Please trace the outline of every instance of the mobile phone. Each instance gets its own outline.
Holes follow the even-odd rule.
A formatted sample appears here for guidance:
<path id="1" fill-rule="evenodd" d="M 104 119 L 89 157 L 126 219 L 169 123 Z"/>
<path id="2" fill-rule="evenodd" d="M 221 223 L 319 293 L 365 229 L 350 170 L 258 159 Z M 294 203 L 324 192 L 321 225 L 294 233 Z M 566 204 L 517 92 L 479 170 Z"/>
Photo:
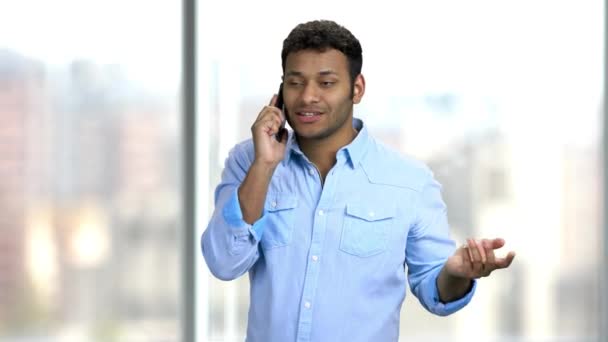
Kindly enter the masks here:
<path id="1" fill-rule="evenodd" d="M 282 90 L 283 86 L 283 83 L 281 83 L 279 87 L 279 89 L 277 95 L 276 107 L 278 107 L 282 112 L 284 106 Z"/>
<path id="2" fill-rule="evenodd" d="M 281 110 L 282 120 L 282 122 L 278 132 L 275 136 L 275 137 L 279 142 L 281 141 L 283 136 L 286 132 L 285 126 L 286 122 L 284 106 L 283 95 L 282 93 L 283 89 L 283 83 L 281 83 L 278 91 L 276 104 L 275 106 Z"/>

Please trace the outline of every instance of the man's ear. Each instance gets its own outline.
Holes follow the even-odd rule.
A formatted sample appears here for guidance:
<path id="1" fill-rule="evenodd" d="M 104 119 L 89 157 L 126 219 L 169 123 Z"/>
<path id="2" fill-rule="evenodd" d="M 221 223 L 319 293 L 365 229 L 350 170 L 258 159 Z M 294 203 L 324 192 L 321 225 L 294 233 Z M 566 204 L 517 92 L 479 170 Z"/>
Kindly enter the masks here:
<path id="1" fill-rule="evenodd" d="M 362 74 L 360 74 L 356 76 L 353 86 L 353 103 L 356 104 L 360 103 L 361 100 L 365 92 L 365 80 Z"/>

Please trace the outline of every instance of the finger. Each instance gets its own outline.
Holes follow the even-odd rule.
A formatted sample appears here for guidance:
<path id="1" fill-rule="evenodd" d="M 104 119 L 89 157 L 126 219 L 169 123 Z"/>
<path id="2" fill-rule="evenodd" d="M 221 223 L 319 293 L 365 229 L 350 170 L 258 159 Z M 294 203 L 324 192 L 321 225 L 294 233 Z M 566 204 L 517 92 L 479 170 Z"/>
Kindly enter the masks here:
<path id="1" fill-rule="evenodd" d="M 254 123 L 254 124 L 261 121 L 266 115 L 270 115 L 272 112 L 280 118 L 281 116 L 281 111 L 276 107 L 269 105 L 267 105 L 262 108 L 257 117 Z"/>
<path id="2" fill-rule="evenodd" d="M 265 106 L 258 116 L 258 117 L 254 123 L 254 127 L 257 125 L 261 124 L 268 121 L 269 120 L 273 120 L 277 121 L 280 125 L 282 123 L 282 119 L 279 111 L 278 108 L 269 106 Z"/>
<path id="3" fill-rule="evenodd" d="M 485 277 L 489 276 L 497 267 L 495 263 L 496 261 L 494 251 L 492 248 L 492 241 L 487 239 L 483 239 L 485 240 L 482 240 L 482 249 L 483 247 L 485 254 L 486 252 L 486 263 L 483 268 L 482 271 L 482 276 Z"/>
<path id="4" fill-rule="evenodd" d="M 497 249 L 502 248 L 505 244 L 505 240 L 501 238 L 498 238 L 490 240 L 492 248 L 493 249 Z"/>
<path id="5" fill-rule="evenodd" d="M 283 113 L 282 110 L 279 109 L 278 111 L 273 111 L 273 113 L 275 113 L 281 123 L 281 126 L 283 126 L 283 128 L 286 121 Z"/>
<path id="6" fill-rule="evenodd" d="M 467 243 L 466 243 L 462 245 L 460 249 L 461 249 L 460 254 L 462 258 L 463 272 L 465 272 L 468 276 L 473 268 L 471 258 L 469 253 L 469 249 Z"/>
<path id="7" fill-rule="evenodd" d="M 268 135 L 272 135 L 276 134 L 279 130 L 281 124 L 276 117 L 272 116 L 267 116 L 263 121 L 259 123 L 263 127 L 263 131 L 267 133 Z"/>
<path id="8" fill-rule="evenodd" d="M 487 260 L 486 259 L 486 264 L 490 266 L 494 265 L 496 260 L 495 256 L 494 251 L 492 248 L 492 242 L 489 240 L 484 239 L 483 241 L 482 239 L 482 245 L 485 251 Z"/>
<path id="9" fill-rule="evenodd" d="M 515 252 L 511 251 L 512 252 L 509 252 L 505 258 L 499 258 L 496 260 L 496 264 L 498 268 L 505 268 L 509 267 L 514 259 L 515 255 Z"/>
<path id="10" fill-rule="evenodd" d="M 461 253 L 463 261 L 463 264 L 471 264 L 471 258 L 469 253 L 469 249 L 467 244 L 463 244 L 461 247 L 462 250 Z"/>
<path id="11" fill-rule="evenodd" d="M 476 264 L 477 268 L 476 267 L 475 271 L 477 275 L 481 275 L 485 273 L 486 267 L 486 258 L 485 251 L 482 246 L 482 242 L 481 241 L 476 239 L 472 239 L 474 244 L 475 244 L 475 252 L 479 255 L 479 259 Z"/>
<path id="12" fill-rule="evenodd" d="M 270 106 L 276 107 L 276 103 L 278 98 L 278 95 L 276 94 L 274 94 L 271 99 L 269 105 Z"/>
<path id="13" fill-rule="evenodd" d="M 467 239 L 466 247 L 466 251 L 469 257 L 468 259 L 472 270 L 473 267 L 473 260 L 474 260 L 473 256 L 472 251 L 468 244 L 469 244 L 469 239 Z"/>
<path id="14" fill-rule="evenodd" d="M 266 115 L 270 115 L 276 117 L 280 124 L 282 124 L 284 120 L 281 110 L 276 107 L 272 106 L 266 106 L 262 112 L 260 118 L 264 117 Z"/>
<path id="15" fill-rule="evenodd" d="M 473 270 L 476 274 L 480 272 L 482 263 L 481 262 L 481 257 L 474 239 L 468 239 L 469 250 L 471 250 L 472 258 L 472 262 Z"/>
<path id="16" fill-rule="evenodd" d="M 483 246 L 483 240 L 480 241 L 474 240 L 476 246 L 481 258 L 481 262 L 484 267 L 486 265 L 487 259 L 484 247 Z"/>

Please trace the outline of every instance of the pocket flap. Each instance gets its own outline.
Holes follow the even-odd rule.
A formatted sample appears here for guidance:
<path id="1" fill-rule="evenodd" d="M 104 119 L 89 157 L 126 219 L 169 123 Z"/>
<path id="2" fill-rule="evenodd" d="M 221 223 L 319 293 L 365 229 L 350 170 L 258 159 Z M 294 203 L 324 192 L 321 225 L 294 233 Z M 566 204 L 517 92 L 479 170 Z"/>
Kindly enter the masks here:
<path id="1" fill-rule="evenodd" d="M 267 197 L 266 206 L 265 204 L 266 211 L 273 212 L 283 210 L 297 208 L 297 197 L 293 195 L 290 195 L 278 193 L 268 194 Z"/>
<path id="2" fill-rule="evenodd" d="M 352 216 L 368 221 L 377 221 L 391 218 L 395 216 L 395 208 L 390 206 L 381 206 L 354 204 L 347 204 L 346 209 L 347 215 Z"/>

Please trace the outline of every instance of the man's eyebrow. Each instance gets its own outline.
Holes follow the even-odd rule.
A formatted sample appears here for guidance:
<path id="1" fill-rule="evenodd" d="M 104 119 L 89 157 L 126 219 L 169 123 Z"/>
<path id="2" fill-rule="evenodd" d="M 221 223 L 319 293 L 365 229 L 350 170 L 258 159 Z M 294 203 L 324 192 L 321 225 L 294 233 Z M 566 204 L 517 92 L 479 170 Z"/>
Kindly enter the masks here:
<path id="1" fill-rule="evenodd" d="M 336 75 L 338 74 L 334 71 L 330 69 L 331 70 L 324 70 L 320 72 L 319 71 L 319 75 L 323 76 L 330 75 Z"/>
<path id="2" fill-rule="evenodd" d="M 318 75 L 322 76 L 333 75 L 337 75 L 337 72 L 334 71 L 330 69 L 326 70 L 323 70 L 318 73 Z M 286 72 L 285 76 L 303 76 L 303 73 L 299 71 L 290 71 Z"/>
<path id="3" fill-rule="evenodd" d="M 284 75 L 287 76 L 301 76 L 303 75 L 302 72 L 296 71 L 289 71 Z"/>

